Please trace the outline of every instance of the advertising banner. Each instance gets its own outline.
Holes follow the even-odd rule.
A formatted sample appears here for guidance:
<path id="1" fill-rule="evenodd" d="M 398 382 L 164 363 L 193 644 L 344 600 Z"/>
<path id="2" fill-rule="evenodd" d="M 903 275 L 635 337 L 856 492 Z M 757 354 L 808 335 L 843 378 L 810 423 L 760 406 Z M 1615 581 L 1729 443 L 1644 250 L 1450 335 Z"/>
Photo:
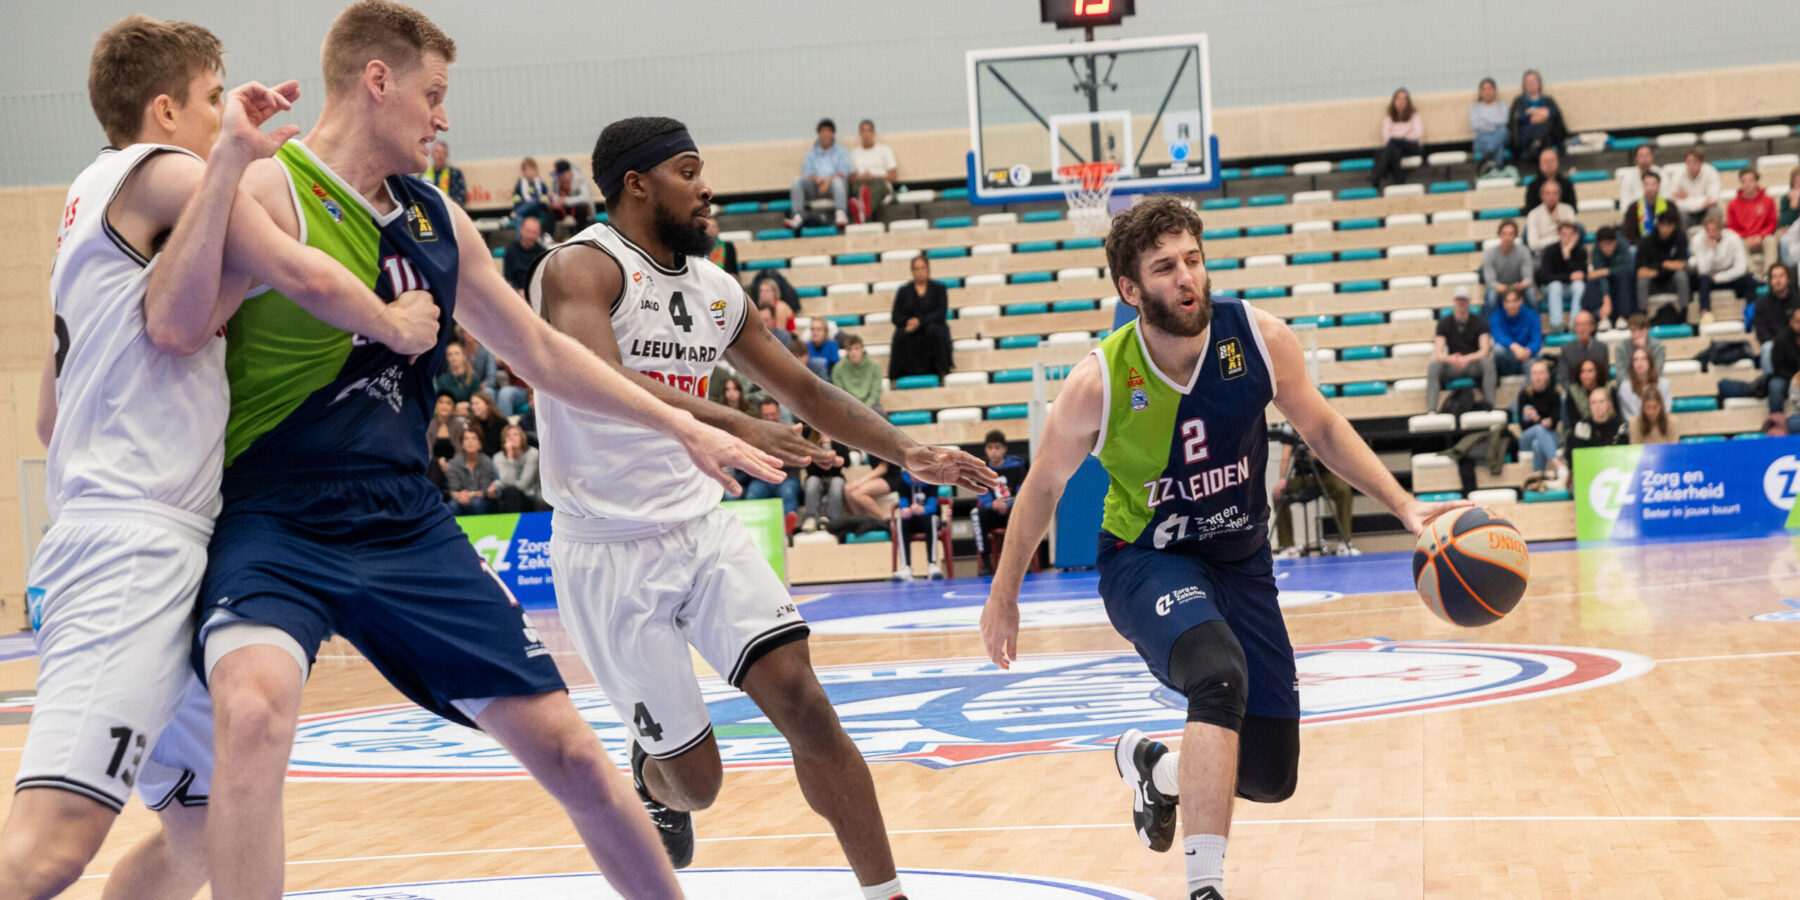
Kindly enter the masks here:
<path id="1" fill-rule="evenodd" d="M 552 515 L 548 512 L 457 517 L 458 521 L 476 549 L 526 609 L 554 608 L 556 599 L 549 555 Z M 739 516 L 750 533 L 752 539 L 779 577 L 785 582 L 785 539 L 782 504 L 779 499 L 727 502 L 723 507 Z"/>
<path id="2" fill-rule="evenodd" d="M 1629 540 L 1660 537 L 1758 535 L 1797 526 L 1795 500 L 1800 493 L 1800 437 L 1715 442 L 1639 445 L 1574 450 L 1574 495 L 1577 511 L 1577 537 L 1581 540 Z"/>

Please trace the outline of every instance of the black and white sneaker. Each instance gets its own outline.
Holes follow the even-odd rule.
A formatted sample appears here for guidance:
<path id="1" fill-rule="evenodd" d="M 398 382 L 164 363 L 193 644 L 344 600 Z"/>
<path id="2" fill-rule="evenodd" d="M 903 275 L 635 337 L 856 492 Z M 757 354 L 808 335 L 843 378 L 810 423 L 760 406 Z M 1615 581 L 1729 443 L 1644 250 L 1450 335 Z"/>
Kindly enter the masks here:
<path id="1" fill-rule="evenodd" d="M 1139 730 L 1131 729 L 1120 736 L 1115 746 L 1115 763 L 1121 778 L 1132 791 L 1134 828 L 1141 841 L 1150 849 L 1157 852 L 1167 851 L 1171 847 L 1176 828 L 1178 798 L 1164 795 L 1155 787 L 1152 775 L 1155 764 L 1169 751 L 1165 745 L 1151 740 Z"/>
<path id="2" fill-rule="evenodd" d="M 1189 896 L 1189 900 L 1224 900 L 1223 894 L 1215 887 L 1208 885 L 1192 892 Z"/>
<path id="3" fill-rule="evenodd" d="M 630 746 L 633 785 L 659 834 L 673 867 L 679 869 L 687 867 L 693 860 L 696 843 L 692 813 L 675 810 L 654 799 L 649 793 L 642 774 L 648 755 L 634 739 Z"/>

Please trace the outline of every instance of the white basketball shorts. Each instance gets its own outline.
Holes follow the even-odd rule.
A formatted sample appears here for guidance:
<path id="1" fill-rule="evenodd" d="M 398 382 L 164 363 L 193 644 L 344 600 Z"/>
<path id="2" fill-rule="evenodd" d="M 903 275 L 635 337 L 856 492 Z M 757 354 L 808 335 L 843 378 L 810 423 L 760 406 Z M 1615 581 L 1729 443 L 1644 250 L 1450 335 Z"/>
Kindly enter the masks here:
<path id="1" fill-rule="evenodd" d="M 739 687 L 750 666 L 766 652 L 807 635 L 808 628 L 787 591 L 734 513 L 718 509 L 656 536 L 613 542 L 587 542 L 576 537 L 560 515 L 549 547 L 562 624 L 615 710 L 650 757 L 674 757 L 701 743 L 711 731 L 710 719 L 688 650 L 690 644 L 727 682 Z"/>
<path id="2" fill-rule="evenodd" d="M 158 504 L 67 505 L 45 537 L 31 565 L 30 592 L 40 665 L 34 706 L 16 780 L 16 788 L 57 788 L 83 795 L 118 811 L 135 788 L 148 807 L 160 810 L 172 801 L 194 806 L 205 803 L 212 767 L 212 716 L 209 698 L 189 664 L 198 591 L 206 563 L 210 520 Z"/>

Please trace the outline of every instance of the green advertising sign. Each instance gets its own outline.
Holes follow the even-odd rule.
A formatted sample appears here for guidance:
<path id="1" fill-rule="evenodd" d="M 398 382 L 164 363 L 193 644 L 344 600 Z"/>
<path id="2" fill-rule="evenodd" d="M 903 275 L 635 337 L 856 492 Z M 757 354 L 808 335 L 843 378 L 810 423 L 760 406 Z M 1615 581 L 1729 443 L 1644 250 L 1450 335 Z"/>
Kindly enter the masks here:
<path id="1" fill-rule="evenodd" d="M 1578 540 L 1606 540 L 1613 536 L 1614 523 L 1630 495 L 1632 477 L 1644 448 L 1640 445 L 1575 449 L 1573 453 L 1573 494 L 1576 507 Z"/>
<path id="2" fill-rule="evenodd" d="M 782 502 L 777 497 L 758 500 L 742 500 L 724 503 L 723 507 L 737 515 L 749 532 L 752 540 L 761 551 L 780 580 L 785 584 L 787 580 L 785 565 L 786 535 Z"/>

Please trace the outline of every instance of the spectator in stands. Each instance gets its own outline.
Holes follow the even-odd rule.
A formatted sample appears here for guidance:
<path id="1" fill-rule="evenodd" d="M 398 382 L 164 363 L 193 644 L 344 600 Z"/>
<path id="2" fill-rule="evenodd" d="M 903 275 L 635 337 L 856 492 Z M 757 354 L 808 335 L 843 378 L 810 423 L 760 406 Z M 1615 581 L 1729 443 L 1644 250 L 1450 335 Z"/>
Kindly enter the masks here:
<path id="1" fill-rule="evenodd" d="M 1409 91 L 1401 87 L 1393 93 L 1381 126 L 1383 146 L 1377 155 L 1371 176 L 1372 184 L 1377 187 L 1403 180 L 1401 173 L 1402 158 L 1420 154 L 1423 143 L 1423 122 L 1412 102 Z"/>
<path id="2" fill-rule="evenodd" d="M 1563 395 L 1552 379 L 1550 362 L 1539 359 L 1531 364 L 1528 383 L 1520 392 L 1515 401 L 1513 416 L 1523 430 L 1520 436 L 1520 449 L 1533 453 L 1533 471 L 1543 473 L 1557 457 L 1560 445 L 1559 437 L 1564 405 Z"/>
<path id="3" fill-rule="evenodd" d="M 1428 410 L 1434 412 L 1439 409 L 1439 392 L 1444 384 L 1458 378 L 1479 376 L 1484 398 L 1491 404 L 1495 401 L 1497 379 L 1492 341 L 1486 321 L 1470 314 L 1470 296 L 1466 285 L 1458 285 L 1454 295 L 1452 314 L 1438 320 L 1434 341 L 1435 347 L 1433 359 L 1428 368 L 1427 393 Z"/>
<path id="4" fill-rule="evenodd" d="M 1620 328 L 1635 309 L 1635 269 L 1631 245 L 1618 240 L 1618 229 L 1610 224 L 1597 229 L 1594 249 L 1589 258 L 1589 269 L 1583 301 L 1583 308 L 1594 314 L 1601 323 Z"/>
<path id="5" fill-rule="evenodd" d="M 1653 290 L 1674 291 L 1677 295 L 1678 309 L 1684 318 L 1691 301 L 1690 283 L 1688 270 L 1689 250 L 1687 237 L 1681 226 L 1680 214 L 1671 208 L 1658 214 L 1655 229 L 1640 241 L 1637 256 L 1638 278 L 1637 295 L 1646 309 Z M 1702 322 L 1710 325 L 1712 318 L 1709 309 L 1702 312 Z"/>
<path id="6" fill-rule="evenodd" d="M 894 185 L 898 183 L 898 166 L 894 153 L 888 145 L 876 141 L 875 126 L 871 120 L 865 119 L 858 124 L 858 146 L 850 148 L 851 171 L 849 181 L 851 218 L 858 222 L 885 219 L 884 209 Z"/>
<path id="7" fill-rule="evenodd" d="M 438 376 L 434 385 L 437 391 L 451 394 L 456 403 L 467 402 L 474 393 L 482 388 L 481 382 L 470 363 L 463 344 L 452 342 L 445 347 L 446 371 Z"/>
<path id="8" fill-rule="evenodd" d="M 1509 112 L 1509 145 L 1515 159 L 1522 161 L 1539 161 L 1542 150 L 1548 147 L 1560 148 L 1566 139 L 1567 129 L 1563 115 L 1555 100 L 1543 92 L 1541 75 L 1535 70 L 1527 70 L 1522 77 L 1520 95 L 1514 99 Z"/>
<path id="9" fill-rule="evenodd" d="M 1661 393 L 1652 393 L 1644 396 L 1639 414 L 1631 418 L 1628 430 L 1629 444 L 1641 444 L 1676 443 L 1679 439 L 1679 430 L 1673 418 L 1669 415 Z"/>
<path id="10" fill-rule="evenodd" d="M 1543 286 L 1549 304 L 1551 329 L 1558 332 L 1565 330 L 1564 311 L 1583 309 L 1588 261 L 1587 251 L 1580 238 L 1577 224 L 1572 221 L 1562 221 L 1555 226 L 1559 240 L 1546 247 L 1541 254 L 1536 276 Z M 1547 202 L 1533 213 L 1534 217 L 1552 206 Z M 1546 197 L 1553 197 L 1556 189 L 1552 186 L 1547 190 Z M 1563 306 L 1566 295 L 1568 306 Z"/>
<path id="11" fill-rule="evenodd" d="M 498 497 L 499 490 L 498 479 L 492 459 L 482 451 L 480 433 L 474 429 L 467 429 L 462 434 L 459 454 L 451 461 L 447 474 L 447 487 L 450 504 L 455 515 L 482 515 L 490 512 L 491 503 Z"/>
<path id="12" fill-rule="evenodd" d="M 483 347 L 477 339 L 459 324 L 453 329 L 457 342 L 461 344 L 470 366 L 481 388 L 489 392 L 490 396 L 506 402 L 496 402 L 502 416 L 510 415 L 512 406 L 520 397 L 501 378 L 501 371 L 493 355 Z"/>
<path id="13" fill-rule="evenodd" d="M 1634 151 L 1634 167 L 1624 171 L 1619 178 L 1620 186 L 1620 194 L 1619 209 L 1626 210 L 1635 202 L 1644 196 L 1643 176 L 1654 171 L 1661 177 L 1661 171 L 1656 168 L 1654 160 L 1655 149 L 1653 145 L 1647 143 L 1638 146 Z"/>
<path id="14" fill-rule="evenodd" d="M 1792 382 L 1800 372 L 1800 306 L 1789 310 L 1786 326 L 1780 334 L 1771 341 L 1768 387 L 1769 412 L 1778 413 L 1784 411 L 1786 401 L 1792 391 Z"/>
<path id="15" fill-rule="evenodd" d="M 754 478 L 750 478 L 740 499 L 753 500 L 777 497 L 781 500 L 784 514 L 789 520 L 786 524 L 787 533 L 792 533 L 798 525 L 797 513 L 800 497 L 800 476 L 803 470 L 798 467 L 784 467 L 785 479 L 778 484 L 771 484 Z M 765 394 L 758 402 L 758 417 L 766 421 L 775 422 L 784 422 L 783 412 L 778 401 Z M 796 423 L 793 427 L 798 433 L 802 427 Z"/>
<path id="16" fill-rule="evenodd" d="M 800 531 L 804 533 L 813 533 L 842 519 L 844 514 L 846 481 L 843 469 L 843 460 L 836 454 L 822 460 L 816 457 L 805 468 L 803 485 L 804 501 Z M 833 442 L 829 437 L 808 427 L 804 434 L 827 451 L 834 450 Z"/>
<path id="17" fill-rule="evenodd" d="M 809 331 L 808 352 L 811 359 L 823 360 L 823 371 L 820 376 L 829 382 L 831 370 L 840 362 L 840 348 L 838 343 L 829 337 L 829 323 L 823 317 L 815 317 L 811 320 Z"/>
<path id="18" fill-rule="evenodd" d="M 720 227 L 716 217 L 710 215 L 707 219 L 706 232 L 713 241 L 713 247 L 708 256 L 709 260 L 734 276 L 739 272 L 737 253 L 734 242 L 720 239 Z"/>
<path id="19" fill-rule="evenodd" d="M 1543 332 L 1540 319 L 1536 311 L 1525 305 L 1522 292 L 1510 288 L 1503 293 L 1501 305 L 1492 307 L 1489 316 L 1489 330 L 1496 348 L 1495 354 L 1496 370 L 1499 375 L 1506 376 L 1524 373 L 1527 365 L 1540 354 L 1543 343 Z"/>
<path id="20" fill-rule="evenodd" d="M 951 336 L 947 323 L 948 297 L 945 285 L 930 278 L 930 260 L 923 252 L 911 261 L 912 280 L 896 290 L 891 316 L 895 331 L 891 343 L 889 377 L 894 379 L 917 374 L 932 374 L 941 377 L 952 368 Z"/>
<path id="21" fill-rule="evenodd" d="M 1763 266 L 1778 258 L 1776 235 L 1779 218 L 1775 200 L 1761 188 L 1759 172 L 1753 168 L 1745 168 L 1739 172 L 1739 189 L 1727 204 L 1726 226 L 1741 238 L 1748 253 L 1757 256 L 1756 265 Z"/>
<path id="22" fill-rule="evenodd" d="M 1786 229 L 1796 221 L 1800 221 L 1800 166 L 1796 166 L 1790 172 L 1790 182 L 1788 190 L 1781 196 L 1778 206 L 1778 229 Z"/>
<path id="23" fill-rule="evenodd" d="M 1538 155 L 1539 173 L 1527 184 L 1524 210 L 1528 217 L 1542 203 L 1547 202 L 1542 192 L 1553 183 L 1559 188 L 1558 195 L 1572 216 L 1578 200 L 1574 183 L 1567 174 L 1562 172 L 1560 164 L 1561 154 L 1557 147 L 1545 147 Z"/>
<path id="24" fill-rule="evenodd" d="M 1519 226 L 1515 219 L 1505 219 L 1497 228 L 1499 243 L 1483 252 L 1482 277 L 1486 286 L 1485 305 L 1492 309 L 1500 291 L 1510 288 L 1523 291 L 1534 308 L 1538 305 L 1538 294 L 1534 284 L 1534 262 L 1530 250 L 1518 242 Z"/>
<path id="25" fill-rule="evenodd" d="M 885 521 L 889 517 L 885 499 L 896 490 L 892 465 L 870 456 L 871 470 L 846 485 L 845 496 L 846 508 L 851 514 Z"/>
<path id="26" fill-rule="evenodd" d="M 1793 273 L 1787 266 L 1777 262 L 1770 265 L 1767 272 L 1769 290 L 1767 294 L 1758 298 L 1753 306 L 1749 326 L 1760 348 L 1761 368 L 1766 373 L 1771 372 L 1771 354 L 1774 341 L 1786 333 L 1788 317 L 1796 308 L 1800 308 L 1800 292 L 1796 292 Z"/>
<path id="27" fill-rule="evenodd" d="M 1484 77 L 1478 85 L 1478 99 L 1470 105 L 1468 114 L 1471 131 L 1473 135 L 1473 150 L 1478 169 L 1478 177 L 1486 175 L 1503 162 L 1508 133 L 1507 120 L 1507 108 L 1497 100 L 1497 84 L 1492 77 Z"/>
<path id="28" fill-rule="evenodd" d="M 432 143 L 430 149 L 431 164 L 424 176 L 426 180 L 439 188 L 458 206 L 466 206 L 467 190 L 463 170 L 449 165 L 449 148 L 447 142 L 440 139 Z"/>
<path id="29" fill-rule="evenodd" d="M 791 352 L 799 363 L 817 376 L 823 380 L 829 380 L 829 368 L 822 356 L 813 355 L 811 346 L 807 338 L 797 333 L 789 336 Z M 819 319 L 813 319 L 814 326 L 823 322 Z"/>
<path id="30" fill-rule="evenodd" d="M 1579 371 L 1578 366 L 1585 360 L 1594 360 L 1598 365 L 1604 384 L 1608 363 L 1608 347 L 1595 337 L 1596 319 L 1584 310 L 1574 315 L 1572 328 L 1575 338 L 1559 347 L 1560 358 L 1559 375 L 1560 383 L 1566 386 L 1574 383 Z"/>
<path id="31" fill-rule="evenodd" d="M 1641 348 L 1649 353 L 1657 371 L 1662 371 L 1666 362 L 1666 349 L 1662 342 L 1651 335 L 1648 318 L 1643 312 L 1635 312 L 1628 320 L 1629 339 L 1618 342 L 1614 350 L 1614 365 L 1617 371 L 1627 373 L 1630 369 L 1631 357 L 1635 351 Z"/>
<path id="32" fill-rule="evenodd" d="M 774 312 L 776 328 L 792 333 L 795 329 L 795 318 L 802 306 L 796 290 L 786 278 L 773 270 L 762 270 L 751 282 L 750 293 L 759 307 L 766 305 Z"/>
<path id="33" fill-rule="evenodd" d="M 1691 243 L 1690 257 L 1701 311 L 1711 310 L 1711 293 L 1714 287 L 1730 287 L 1747 306 L 1755 300 L 1758 284 L 1750 270 L 1745 245 L 1740 236 L 1725 226 L 1724 217 L 1715 211 L 1706 216 L 1701 232 Z"/>
<path id="34" fill-rule="evenodd" d="M 805 156 L 801 175 L 793 181 L 790 191 L 791 211 L 786 223 L 789 228 L 798 229 L 804 224 L 807 205 L 811 200 L 830 197 L 835 205 L 835 222 L 839 227 L 847 224 L 848 189 L 846 180 L 853 170 L 849 151 L 835 141 L 835 125 L 830 118 L 820 120 L 816 128 L 816 140 Z"/>
<path id="35" fill-rule="evenodd" d="M 528 217 L 540 219 L 540 226 L 552 225 L 548 206 L 551 196 L 548 184 L 540 177 L 538 165 L 534 158 L 527 157 L 522 160 L 520 166 L 520 177 L 516 180 L 511 196 L 515 225 Z"/>
<path id="36" fill-rule="evenodd" d="M 995 531 L 1006 528 L 1010 518 L 1011 501 L 1028 472 L 1026 462 L 1020 457 L 1009 453 L 1005 433 L 993 428 L 984 436 L 984 453 L 988 466 L 1001 477 L 999 484 L 994 490 L 978 495 L 977 504 L 971 514 L 979 572 L 992 573 L 998 560 L 998 551 L 989 546 L 989 538 Z"/>
<path id="37" fill-rule="evenodd" d="M 833 383 L 880 414 L 885 415 L 881 402 L 883 376 L 879 365 L 868 358 L 864 342 L 859 334 L 841 334 L 843 358 L 831 369 L 831 379 Z"/>
<path id="38" fill-rule="evenodd" d="M 742 380 L 736 376 L 728 376 L 723 379 L 723 391 L 718 402 L 738 412 L 748 415 L 754 416 L 758 413 L 751 407 Z"/>
<path id="39" fill-rule="evenodd" d="M 1296 456 L 1293 444 L 1283 441 L 1280 468 L 1272 502 L 1275 508 L 1276 544 L 1278 558 L 1298 558 L 1304 548 L 1297 547 L 1293 536 L 1292 507 L 1296 501 L 1315 488 L 1332 504 L 1334 520 L 1342 548 L 1340 555 L 1362 555 L 1351 543 L 1354 526 L 1354 490 L 1348 483 L 1314 458 L 1309 450 L 1304 454 L 1307 461 L 1303 471 L 1295 471 L 1294 462 Z"/>
<path id="40" fill-rule="evenodd" d="M 1604 362 L 1589 358 L 1581 360 L 1576 369 L 1574 379 L 1564 393 L 1567 406 L 1563 420 L 1566 429 L 1572 429 L 1575 423 L 1589 417 L 1591 397 L 1598 391 L 1606 393 L 1610 403 L 1611 395 Z M 1570 442 L 1573 434 L 1565 432 L 1562 443 L 1566 447 Z"/>
<path id="41" fill-rule="evenodd" d="M 1586 415 L 1573 425 L 1567 444 L 1572 462 L 1572 450 L 1592 447 L 1620 445 L 1626 443 L 1629 433 L 1624 420 L 1615 412 L 1610 392 L 1604 388 L 1597 388 L 1589 392 Z"/>
<path id="42" fill-rule="evenodd" d="M 928 565 L 927 577 L 933 581 L 945 577 L 938 563 L 938 538 L 937 529 L 946 523 L 941 519 L 937 486 L 915 479 L 910 473 L 901 472 L 898 504 L 894 513 L 899 523 L 899 531 L 893 537 L 899 541 L 899 556 L 900 566 L 892 576 L 895 581 L 913 581 L 911 562 L 911 544 L 913 539 L 921 537 L 926 549 Z"/>
<path id="43" fill-rule="evenodd" d="M 539 456 L 537 449 L 530 446 L 524 429 L 514 424 L 506 424 L 502 431 L 501 451 L 492 457 L 498 484 L 498 513 L 535 512 L 544 506 L 540 501 Z"/>
<path id="44" fill-rule="evenodd" d="M 440 391 L 437 395 L 433 417 L 428 426 L 425 438 L 433 463 L 428 469 L 428 477 L 439 487 L 440 491 L 444 489 L 450 461 L 455 457 L 463 433 L 468 427 L 467 419 L 455 413 L 456 400 L 452 394 Z"/>
<path id="45" fill-rule="evenodd" d="M 1655 231 L 1656 218 L 1669 211 L 1678 211 L 1674 205 L 1661 194 L 1661 174 L 1651 171 L 1642 175 L 1642 192 L 1640 197 L 1626 208 L 1623 219 L 1624 234 L 1635 249 L 1640 244 L 1644 236 Z M 1644 299 L 1641 294 L 1636 297 L 1640 305 Z"/>
<path id="46" fill-rule="evenodd" d="M 559 159 L 554 164 L 554 173 L 551 184 L 551 211 L 558 221 L 565 216 L 572 219 L 574 230 L 580 231 L 588 227 L 593 218 L 595 205 L 592 191 L 587 178 L 579 168 L 572 166 L 567 159 Z"/>
<path id="47" fill-rule="evenodd" d="M 1783 231 L 1779 240 L 1779 253 L 1781 262 L 1791 267 L 1800 264 L 1800 219 L 1797 219 Z"/>
<path id="48" fill-rule="evenodd" d="M 1641 408 L 1643 398 L 1652 393 L 1659 393 L 1663 398 L 1665 407 L 1673 403 L 1672 388 L 1667 378 L 1661 375 L 1655 364 L 1651 354 L 1646 348 L 1638 347 L 1633 350 L 1628 368 L 1620 374 L 1617 390 L 1619 411 L 1626 419 L 1635 418 Z"/>
<path id="49" fill-rule="evenodd" d="M 1705 154 L 1699 147 L 1688 149 L 1683 167 L 1674 171 L 1669 193 L 1684 217 L 1684 228 L 1701 219 L 1716 208 L 1721 196 L 1721 181 L 1718 171 L 1709 163 L 1705 162 Z"/>
<path id="50" fill-rule="evenodd" d="M 507 281 L 520 296 L 524 298 L 532 266 L 549 251 L 541 242 L 542 225 L 539 218 L 529 215 L 520 219 L 515 238 L 503 251 L 503 274 Z"/>
<path id="51" fill-rule="evenodd" d="M 1556 181 L 1543 184 L 1542 202 L 1531 208 L 1527 216 L 1525 243 L 1536 257 L 1559 241 L 1559 223 L 1577 224 L 1576 211 L 1572 205 L 1562 202 L 1562 189 Z"/>
<path id="52" fill-rule="evenodd" d="M 484 390 L 478 390 L 470 397 L 470 428 L 480 432 L 482 440 L 482 451 L 492 456 L 500 451 L 502 443 L 501 432 L 508 423 L 506 419 L 497 412 L 493 398 Z"/>

